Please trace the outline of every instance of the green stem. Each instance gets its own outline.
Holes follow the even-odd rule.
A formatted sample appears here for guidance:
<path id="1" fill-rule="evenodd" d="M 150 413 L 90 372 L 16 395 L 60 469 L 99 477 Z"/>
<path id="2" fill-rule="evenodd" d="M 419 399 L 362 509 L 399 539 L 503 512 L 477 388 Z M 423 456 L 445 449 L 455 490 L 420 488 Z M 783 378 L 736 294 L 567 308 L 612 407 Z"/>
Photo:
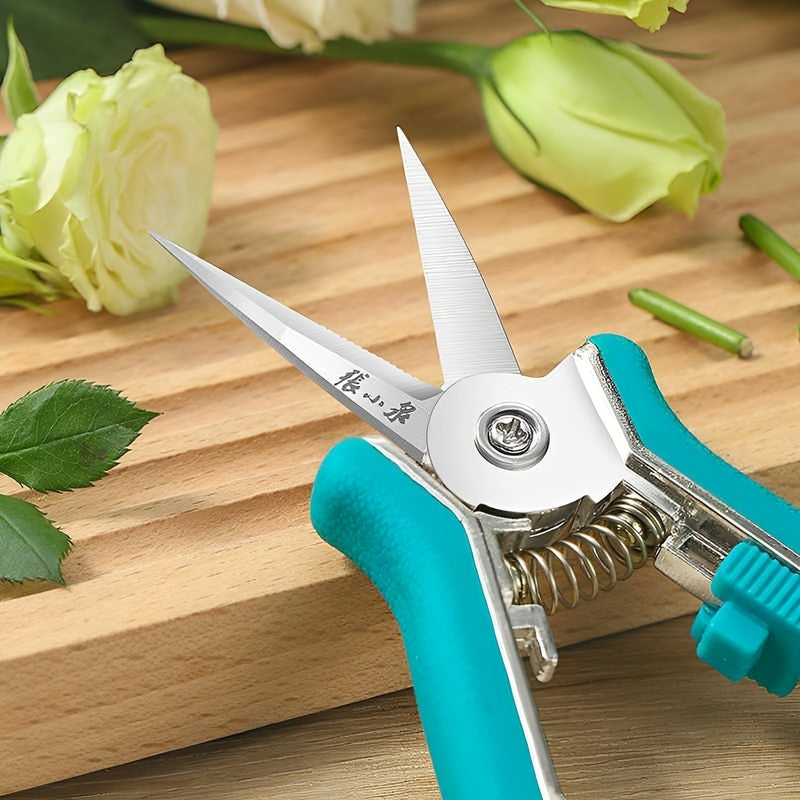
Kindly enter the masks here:
<path id="1" fill-rule="evenodd" d="M 800 252 L 760 219 L 750 214 L 740 216 L 739 223 L 741 228 L 749 240 L 787 271 L 791 276 L 800 282 Z"/>
<path id="2" fill-rule="evenodd" d="M 380 40 L 367 44 L 350 38 L 342 38 L 326 42 L 321 50 L 305 54 L 300 47 L 287 49 L 277 46 L 265 31 L 260 29 L 193 17 L 156 14 L 140 14 L 135 16 L 136 26 L 154 40 L 170 45 L 215 45 L 239 47 L 268 53 L 302 55 L 326 58 L 363 61 L 440 68 L 475 77 L 487 74 L 490 49 L 480 45 L 453 42 L 402 40 Z"/>
<path id="3" fill-rule="evenodd" d="M 743 358 L 749 357 L 753 351 L 752 341 L 744 334 L 731 328 L 655 291 L 647 289 L 634 289 L 629 291 L 629 299 L 635 305 L 649 312 L 656 318 Z"/>
<path id="4" fill-rule="evenodd" d="M 532 20 L 539 30 L 549 38 L 550 32 L 546 25 L 543 22 L 522 0 L 514 0 L 517 6 Z"/>

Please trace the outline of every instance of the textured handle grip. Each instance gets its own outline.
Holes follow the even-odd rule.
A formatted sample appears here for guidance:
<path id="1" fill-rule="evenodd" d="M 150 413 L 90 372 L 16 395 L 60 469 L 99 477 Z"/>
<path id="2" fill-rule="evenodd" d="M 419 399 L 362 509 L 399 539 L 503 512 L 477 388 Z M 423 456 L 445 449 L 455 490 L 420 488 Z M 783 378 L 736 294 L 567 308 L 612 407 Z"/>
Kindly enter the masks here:
<path id="1" fill-rule="evenodd" d="M 353 560 L 371 578 L 390 606 L 401 628 L 422 723 L 441 792 L 444 800 L 484 800 L 516 797 L 537 800 L 542 797 L 464 528 L 454 514 L 368 442 L 352 438 L 337 445 L 324 460 L 317 475 L 311 498 L 311 519 L 320 536 Z"/>
<path id="2" fill-rule="evenodd" d="M 800 552 L 800 511 L 716 455 L 697 439 L 680 421 L 666 402 L 658 387 L 646 356 L 640 347 L 626 338 L 611 334 L 601 334 L 590 339 L 598 348 L 608 371 L 614 382 L 638 435 L 645 447 L 697 484 L 796 552 Z"/>
<path id="3" fill-rule="evenodd" d="M 780 695 L 789 693 L 800 678 L 800 574 L 786 567 L 751 543 L 741 543 L 725 558 L 712 582 L 711 589 L 722 602 L 722 608 L 706 604 L 698 615 L 692 632 L 698 640 L 698 655 L 728 677 L 735 680 L 748 675 L 770 691 Z M 654 454 L 795 552 L 800 552 L 800 511 L 741 472 L 712 452 L 687 430 L 667 404 L 658 387 L 645 354 L 636 344 L 620 336 L 604 334 L 591 339 L 598 349 L 641 441 Z"/>

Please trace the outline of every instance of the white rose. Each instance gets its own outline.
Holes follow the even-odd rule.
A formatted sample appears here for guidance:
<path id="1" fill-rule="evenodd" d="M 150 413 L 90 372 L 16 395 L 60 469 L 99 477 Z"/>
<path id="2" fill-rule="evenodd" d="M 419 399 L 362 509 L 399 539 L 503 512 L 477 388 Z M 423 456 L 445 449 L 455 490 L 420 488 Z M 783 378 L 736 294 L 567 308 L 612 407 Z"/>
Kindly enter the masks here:
<path id="1" fill-rule="evenodd" d="M 321 49 L 323 41 L 343 37 L 349 37 L 365 42 L 388 38 L 392 33 L 407 33 L 413 30 L 417 0 L 150 0 L 160 5 L 197 16 L 214 17 L 238 24 L 263 28 L 277 45 L 284 48 L 292 48 L 300 44 L 306 52 Z"/>
<path id="2" fill-rule="evenodd" d="M 185 271 L 151 239 L 147 229 L 153 229 L 195 251 L 200 246 L 209 210 L 217 127 L 211 115 L 207 91 L 165 56 L 161 45 L 139 51 L 113 76 L 100 77 L 92 70 L 79 71 L 65 79 L 35 111 L 20 116 L 0 152 L 0 244 L 16 257 L 53 264 L 95 311 L 104 308 L 118 315 L 161 306 L 174 300 Z"/>

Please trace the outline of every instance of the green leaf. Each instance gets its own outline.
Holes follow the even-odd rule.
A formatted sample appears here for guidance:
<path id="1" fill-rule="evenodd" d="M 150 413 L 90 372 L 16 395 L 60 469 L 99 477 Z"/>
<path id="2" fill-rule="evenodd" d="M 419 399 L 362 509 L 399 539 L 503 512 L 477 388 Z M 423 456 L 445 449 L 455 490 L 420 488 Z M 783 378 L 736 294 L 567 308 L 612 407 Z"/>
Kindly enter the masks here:
<path id="1" fill-rule="evenodd" d="M 107 473 L 127 450 L 144 425 L 157 414 L 138 407 L 111 388 L 77 380 L 65 380 L 45 386 L 22 397 L 0 414 L 0 470 L 24 485 L 39 491 L 62 491 L 90 485 Z"/>
<path id="2" fill-rule="evenodd" d="M 122 0 L 3 0 L 0 4 L 0 20 L 13 13 L 16 30 L 27 51 L 33 75 L 37 79 L 64 77 L 80 69 L 91 67 L 101 74 L 113 73 L 128 60 L 136 49 L 148 46 L 154 42 L 132 24 L 130 7 L 135 4 Z M 8 55 L 4 42 L 0 42 L 0 68 L 4 67 Z"/>
<path id="3" fill-rule="evenodd" d="M 16 302 L 20 300 L 28 304 L 36 296 L 45 301 L 50 301 L 66 296 L 75 296 L 74 290 L 57 268 L 48 263 L 16 255 L 7 249 L 0 239 L 0 302 Z"/>
<path id="4" fill-rule="evenodd" d="M 5 73 L 0 91 L 7 115 L 14 124 L 19 117 L 36 109 L 39 105 L 39 98 L 33 79 L 26 53 L 15 32 L 12 19 L 10 15 L 7 20 L 7 45 L 9 55 Z"/>
<path id="5" fill-rule="evenodd" d="M 68 536 L 59 530 L 33 505 L 21 499 L 0 495 L 0 580 L 19 582 L 26 580 L 41 579 L 64 583 L 60 567 L 61 563 L 69 548 L 70 542 Z"/>

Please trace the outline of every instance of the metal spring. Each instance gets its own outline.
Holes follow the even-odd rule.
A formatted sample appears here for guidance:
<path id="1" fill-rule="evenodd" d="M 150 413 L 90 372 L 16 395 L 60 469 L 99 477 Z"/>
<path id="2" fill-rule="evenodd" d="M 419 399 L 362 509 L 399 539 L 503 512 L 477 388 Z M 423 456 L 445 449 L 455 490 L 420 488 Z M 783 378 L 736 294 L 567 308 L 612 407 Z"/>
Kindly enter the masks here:
<path id="1" fill-rule="evenodd" d="M 664 525 L 657 513 L 642 499 L 629 493 L 621 496 L 589 524 L 547 547 L 507 552 L 504 559 L 512 579 L 515 604 L 537 604 L 543 606 L 547 614 L 552 614 L 560 607 L 573 608 L 582 600 L 590 600 L 625 580 L 646 563 L 649 554 L 665 537 Z"/>

